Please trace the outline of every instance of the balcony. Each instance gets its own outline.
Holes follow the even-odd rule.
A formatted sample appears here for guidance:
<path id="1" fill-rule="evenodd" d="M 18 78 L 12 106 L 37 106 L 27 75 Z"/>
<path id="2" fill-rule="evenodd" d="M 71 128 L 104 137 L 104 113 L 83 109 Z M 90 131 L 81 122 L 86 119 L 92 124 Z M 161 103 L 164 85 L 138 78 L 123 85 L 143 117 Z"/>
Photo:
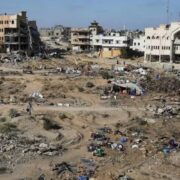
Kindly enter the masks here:
<path id="1" fill-rule="evenodd" d="M 78 41 L 72 41 L 71 44 L 74 45 L 90 45 L 90 42 L 86 42 Z"/>
<path id="2" fill-rule="evenodd" d="M 6 32 L 5 37 L 13 36 L 15 37 L 19 36 L 19 33 L 7 33 Z"/>

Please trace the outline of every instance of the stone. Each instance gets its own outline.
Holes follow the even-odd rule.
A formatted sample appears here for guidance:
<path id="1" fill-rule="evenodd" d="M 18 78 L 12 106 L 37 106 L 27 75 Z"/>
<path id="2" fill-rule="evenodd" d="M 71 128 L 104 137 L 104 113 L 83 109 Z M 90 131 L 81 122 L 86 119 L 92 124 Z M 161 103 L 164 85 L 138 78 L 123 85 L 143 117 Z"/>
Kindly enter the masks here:
<path id="1" fill-rule="evenodd" d="M 41 148 L 48 148 L 48 145 L 44 143 L 42 143 L 38 146 Z"/>

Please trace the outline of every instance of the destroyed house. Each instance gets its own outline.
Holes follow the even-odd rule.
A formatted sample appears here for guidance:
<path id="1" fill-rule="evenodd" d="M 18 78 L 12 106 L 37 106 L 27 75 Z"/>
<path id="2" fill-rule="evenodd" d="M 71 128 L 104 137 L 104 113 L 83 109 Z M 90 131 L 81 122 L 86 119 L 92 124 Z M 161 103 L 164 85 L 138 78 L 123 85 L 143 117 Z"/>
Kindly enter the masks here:
<path id="1" fill-rule="evenodd" d="M 90 49 L 90 34 L 91 34 L 89 29 L 88 28 L 84 29 L 86 28 L 78 28 L 76 29 L 72 29 L 71 32 L 71 42 L 72 50 L 81 52 L 82 51 L 89 51 Z"/>
<path id="2" fill-rule="evenodd" d="M 34 28 L 37 30 L 35 26 L 35 22 L 32 23 L 31 21 L 29 24 L 25 11 L 20 12 L 20 13 L 13 15 L 6 14 L 0 15 L 0 46 L 1 52 L 5 52 L 20 51 L 20 50 L 25 51 L 30 51 L 34 50 L 30 48 L 33 46 L 31 45 L 33 37 L 31 32 L 32 28 Z"/>

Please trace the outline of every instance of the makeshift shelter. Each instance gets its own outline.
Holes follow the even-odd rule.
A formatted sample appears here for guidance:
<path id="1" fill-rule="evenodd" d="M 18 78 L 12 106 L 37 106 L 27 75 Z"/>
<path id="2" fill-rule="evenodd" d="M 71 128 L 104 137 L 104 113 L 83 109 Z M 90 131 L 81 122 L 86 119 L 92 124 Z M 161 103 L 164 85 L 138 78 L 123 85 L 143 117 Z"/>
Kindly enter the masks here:
<path id="1" fill-rule="evenodd" d="M 142 95 L 143 93 L 143 89 L 141 87 L 134 83 L 127 83 L 121 84 L 114 82 L 113 83 L 113 90 L 117 92 L 117 91 L 121 91 L 122 92 L 123 90 L 127 90 L 128 93 L 132 95 Z"/>

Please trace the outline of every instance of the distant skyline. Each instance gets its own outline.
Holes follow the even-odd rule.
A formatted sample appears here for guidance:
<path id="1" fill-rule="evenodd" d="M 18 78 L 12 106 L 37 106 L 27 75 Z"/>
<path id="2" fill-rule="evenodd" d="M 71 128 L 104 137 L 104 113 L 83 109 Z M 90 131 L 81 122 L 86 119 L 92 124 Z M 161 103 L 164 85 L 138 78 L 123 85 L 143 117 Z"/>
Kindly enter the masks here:
<path id="1" fill-rule="evenodd" d="M 128 29 L 143 29 L 146 27 L 157 26 L 160 24 L 167 22 L 167 0 L 1 0 L 0 13 L 9 13 L 14 14 L 18 12 L 23 10 L 27 11 L 27 13 L 29 20 L 36 20 L 39 28 L 44 27 L 50 27 L 56 25 L 62 25 L 72 27 L 86 27 L 94 20 L 98 21 L 104 28 L 122 29 L 124 26 Z M 180 0 L 170 0 L 170 21 L 180 21 Z"/>

